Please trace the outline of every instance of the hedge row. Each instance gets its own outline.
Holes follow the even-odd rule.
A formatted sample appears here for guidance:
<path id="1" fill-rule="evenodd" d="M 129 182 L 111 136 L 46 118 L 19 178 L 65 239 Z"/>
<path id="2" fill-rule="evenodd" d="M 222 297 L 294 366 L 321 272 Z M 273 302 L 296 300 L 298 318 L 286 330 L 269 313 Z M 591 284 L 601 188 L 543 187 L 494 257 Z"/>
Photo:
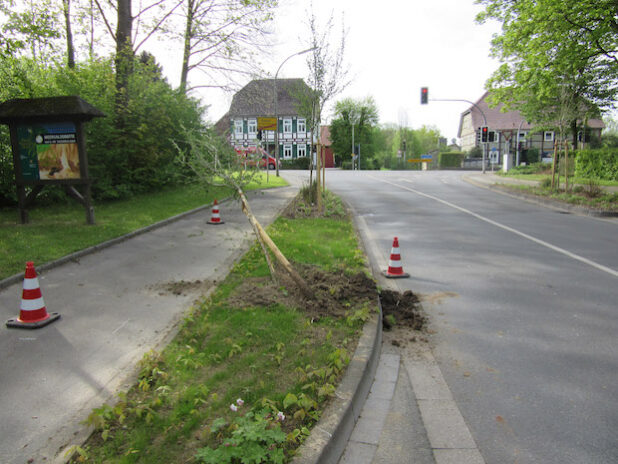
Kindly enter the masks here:
<path id="1" fill-rule="evenodd" d="M 438 156 L 438 164 L 439 168 L 460 168 L 462 164 L 465 154 L 460 152 L 447 152 L 445 153 L 440 153 Z"/>
<path id="2" fill-rule="evenodd" d="M 618 149 L 606 147 L 605 148 L 585 150 L 581 150 L 577 152 L 575 166 L 575 175 L 578 177 L 602 180 L 607 180 L 614 181 L 618 180 Z"/>

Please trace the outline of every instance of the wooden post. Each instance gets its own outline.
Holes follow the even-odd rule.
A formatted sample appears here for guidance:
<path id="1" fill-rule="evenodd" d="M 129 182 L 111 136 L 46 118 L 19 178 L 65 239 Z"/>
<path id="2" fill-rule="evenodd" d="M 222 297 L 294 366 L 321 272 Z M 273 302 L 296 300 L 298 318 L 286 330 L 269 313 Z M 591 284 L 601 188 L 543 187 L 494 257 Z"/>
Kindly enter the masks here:
<path id="1" fill-rule="evenodd" d="M 259 223 L 251 211 L 250 207 L 242 189 L 236 188 L 240 198 L 242 210 L 249 220 L 256 234 L 273 253 L 277 260 L 283 267 L 300 289 L 305 297 L 314 299 L 314 296 L 307 284 L 291 265 L 285 256 L 281 252 Z"/>

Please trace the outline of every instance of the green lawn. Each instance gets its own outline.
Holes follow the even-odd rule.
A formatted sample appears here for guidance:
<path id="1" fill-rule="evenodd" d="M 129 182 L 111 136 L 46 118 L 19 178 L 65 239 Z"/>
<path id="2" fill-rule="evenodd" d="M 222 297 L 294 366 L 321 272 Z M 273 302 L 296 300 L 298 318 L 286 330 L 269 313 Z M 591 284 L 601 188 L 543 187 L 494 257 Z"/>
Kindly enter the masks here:
<path id="1" fill-rule="evenodd" d="M 38 265 L 54 260 L 71 253 L 123 235 L 154 223 L 201 206 L 211 204 L 215 198 L 220 199 L 228 197 L 232 192 L 228 189 L 211 187 L 207 190 L 196 183 L 141 195 L 126 200 L 94 204 L 96 225 L 87 225 L 84 208 L 75 201 L 57 205 L 35 207 L 29 211 L 30 223 L 23 226 L 19 221 L 19 214 L 17 208 L 5 209 L 0 210 L 0 279 L 23 271 L 26 261 L 33 261 Z M 266 185 L 266 174 L 262 173 L 261 183 L 253 182 L 247 189 L 268 188 L 287 185 L 282 178 L 271 175 Z"/>
<path id="2" fill-rule="evenodd" d="M 132 463 L 156 464 L 191 463 L 287 462 L 318 419 L 327 399 L 332 396 L 352 352 L 364 322 L 377 307 L 373 300 L 360 306 L 343 302 L 347 310 L 344 316 L 315 318 L 304 312 L 304 305 L 279 302 L 263 305 L 233 303 L 233 295 L 252 293 L 244 287 L 249 283 L 255 292 L 269 284 L 269 272 L 260 248 L 256 244 L 237 264 L 211 297 L 192 309 L 175 339 L 161 353 L 149 353 L 141 363 L 138 382 L 113 405 L 103 405 L 92 412 L 89 421 L 97 430 L 86 445 L 76 449 L 75 462 L 127 464 Z M 366 271 L 366 262 L 349 219 L 279 219 L 267 231 L 290 261 L 336 270 L 337 275 Z M 269 294 L 286 301 L 293 288 L 270 286 Z"/>

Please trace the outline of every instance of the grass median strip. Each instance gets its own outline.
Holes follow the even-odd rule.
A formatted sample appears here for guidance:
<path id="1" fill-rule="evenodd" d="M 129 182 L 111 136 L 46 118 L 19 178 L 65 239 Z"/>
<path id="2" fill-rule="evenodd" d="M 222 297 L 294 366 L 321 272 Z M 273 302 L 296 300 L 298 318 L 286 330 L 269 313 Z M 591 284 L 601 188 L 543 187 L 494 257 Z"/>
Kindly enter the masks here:
<path id="1" fill-rule="evenodd" d="M 238 262 L 210 298 L 195 305 L 187 315 L 177 336 L 163 351 L 146 355 L 140 365 L 137 383 L 114 404 L 101 406 L 91 413 L 88 421 L 97 429 L 86 446 L 76 448 L 75 462 L 111 463 L 268 463 L 287 462 L 319 418 L 324 405 L 333 394 L 354 349 L 363 324 L 377 307 L 376 284 L 367 277 L 367 265 L 349 218 L 298 218 L 280 217 L 269 229 L 270 235 L 315 291 L 315 302 L 308 301 L 281 276 L 279 284 L 273 284 L 260 247 L 255 246 Z"/>
<path id="2" fill-rule="evenodd" d="M 71 253 L 115 238 L 176 215 L 210 203 L 216 198 L 221 199 L 231 195 L 231 190 L 211 187 L 208 191 L 198 184 L 189 184 L 133 197 L 126 200 L 95 204 L 96 225 L 86 225 L 83 206 L 72 200 L 62 204 L 39 206 L 30 210 L 30 223 L 25 225 L 20 224 L 17 208 L 7 208 L 0 210 L 0 279 L 22 272 L 26 261 L 33 261 L 38 265 L 54 260 Z M 282 178 L 270 175 L 267 184 L 265 173 L 249 185 L 248 189 L 268 188 L 287 185 Z"/>

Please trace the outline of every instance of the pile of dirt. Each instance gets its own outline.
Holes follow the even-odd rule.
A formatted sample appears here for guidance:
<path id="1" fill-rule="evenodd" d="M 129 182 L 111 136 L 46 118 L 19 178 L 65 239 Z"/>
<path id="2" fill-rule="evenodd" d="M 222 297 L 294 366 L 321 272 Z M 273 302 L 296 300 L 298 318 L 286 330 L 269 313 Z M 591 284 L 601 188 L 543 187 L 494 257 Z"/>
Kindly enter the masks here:
<path id="1" fill-rule="evenodd" d="M 340 317 L 348 315 L 349 308 L 360 306 L 367 302 L 374 305 L 377 301 L 377 290 L 375 282 L 365 274 L 361 272 L 349 275 L 342 270 L 329 272 L 315 266 L 296 264 L 292 264 L 303 278 L 312 291 L 313 298 L 308 298 L 300 292 L 296 285 L 285 276 L 279 276 L 279 285 L 274 284 L 270 278 L 248 278 L 229 296 L 227 303 L 232 307 L 269 306 L 280 304 L 300 309 L 310 317 L 315 320 L 325 317 Z"/>
<path id="2" fill-rule="evenodd" d="M 380 293 L 380 301 L 382 306 L 383 318 L 383 328 L 388 331 L 395 325 L 410 328 L 417 331 L 423 330 L 427 322 L 427 318 L 421 306 L 419 297 L 409 290 L 402 293 L 389 290 L 382 290 Z"/>

